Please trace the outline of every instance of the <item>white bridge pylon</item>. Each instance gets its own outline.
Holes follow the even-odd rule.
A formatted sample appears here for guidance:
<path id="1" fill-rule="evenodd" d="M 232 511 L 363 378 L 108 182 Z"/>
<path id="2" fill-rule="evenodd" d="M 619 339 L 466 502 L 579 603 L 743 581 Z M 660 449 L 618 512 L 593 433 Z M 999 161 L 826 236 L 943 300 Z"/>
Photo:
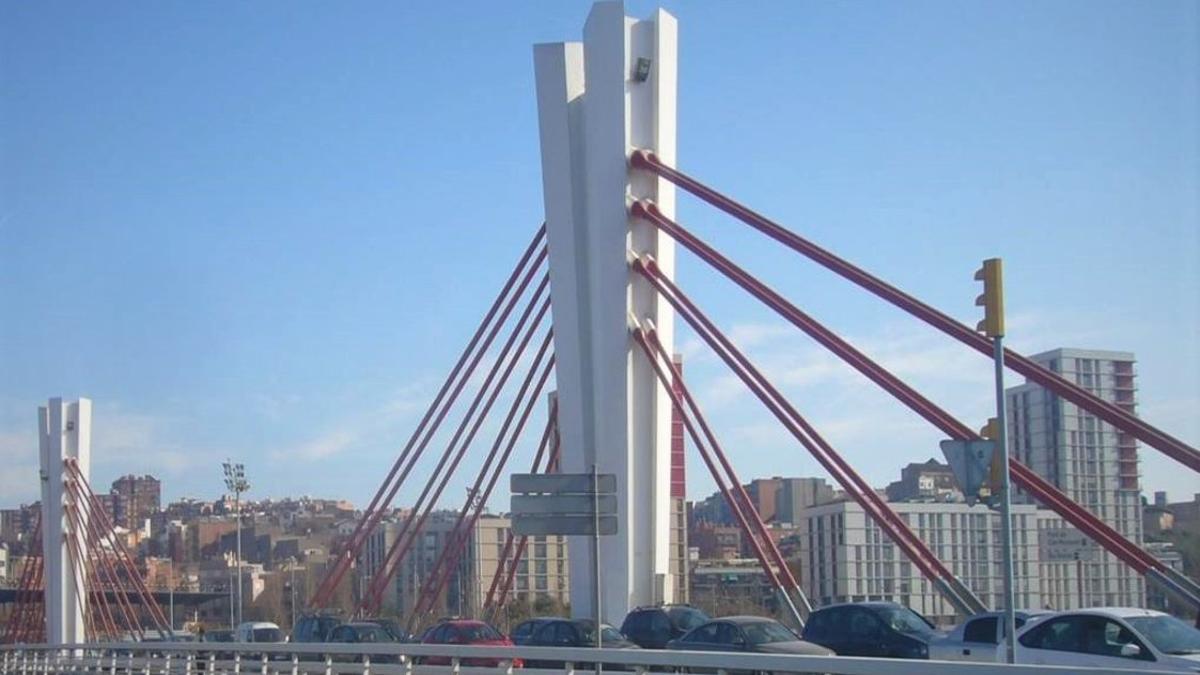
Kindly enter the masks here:
<path id="1" fill-rule="evenodd" d="M 90 474 L 92 402 L 84 397 L 73 403 L 66 403 L 60 398 L 51 398 L 46 406 L 39 407 L 38 414 L 41 493 L 41 521 L 44 571 L 44 595 L 47 644 L 78 644 L 86 641 L 84 619 L 89 599 L 79 591 L 87 587 L 85 574 L 71 554 L 71 549 L 87 551 L 84 533 L 73 528 L 66 512 L 67 487 L 66 461 L 76 461 L 79 470 L 86 479 Z M 86 525 L 87 510 L 78 509 L 79 520 Z"/>
<path id="2" fill-rule="evenodd" d="M 627 17 L 622 2 L 599 2 L 593 6 L 583 29 L 583 41 L 534 46 L 545 213 L 548 237 L 559 409 L 564 471 L 588 472 L 594 462 L 599 472 L 617 474 L 619 534 L 602 538 L 599 557 L 603 578 L 601 608 L 606 621 L 618 621 L 634 606 L 677 599 L 669 571 L 669 496 L 671 399 L 629 333 L 629 316 L 653 325 L 667 350 L 673 349 L 674 315 L 668 303 L 660 302 L 650 284 L 629 272 L 628 252 L 652 255 L 666 275 L 674 275 L 674 242 L 647 223 L 631 223 L 627 209 L 631 199 L 652 199 L 668 217 L 675 217 L 674 185 L 649 174 L 632 174 L 627 161 L 633 148 L 652 149 L 666 164 L 676 163 L 677 25 L 675 18 L 661 9 L 644 21 Z M 593 617 L 591 581 L 593 569 L 587 536 L 569 538 L 571 607 L 576 616 Z"/>

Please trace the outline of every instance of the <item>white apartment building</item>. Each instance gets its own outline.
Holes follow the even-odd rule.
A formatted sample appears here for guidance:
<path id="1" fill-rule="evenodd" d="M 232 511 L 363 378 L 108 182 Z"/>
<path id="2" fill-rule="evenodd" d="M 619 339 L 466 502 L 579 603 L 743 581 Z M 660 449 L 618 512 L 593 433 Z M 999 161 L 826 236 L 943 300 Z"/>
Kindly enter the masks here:
<path id="1" fill-rule="evenodd" d="M 939 623 L 954 623 L 956 610 L 886 536 L 855 501 L 837 501 L 808 508 L 799 524 L 801 582 L 814 605 L 859 601 L 892 601 L 903 604 Z M 991 607 L 1004 606 L 1000 516 L 983 505 L 969 506 L 964 503 L 894 502 L 890 506 L 946 566 Z M 1058 525 L 1058 516 L 1026 504 L 1014 505 L 1014 550 L 1016 562 L 1017 607 L 1042 608 L 1044 589 L 1039 559 L 1037 530 Z"/>
<path id="2" fill-rule="evenodd" d="M 1035 384 L 1028 383 L 1007 389 L 1011 454 L 1138 546 L 1143 545 L 1141 491 L 1139 481 L 1137 440 Z M 1144 579 L 1106 552 L 1078 567 L 1073 563 L 1046 564 L 1043 574 L 1048 584 L 1045 603 L 1057 608 L 1076 608 L 1080 606 L 1147 606 Z M 1134 354 L 1125 352 L 1072 349 L 1058 349 L 1032 356 L 1034 361 L 1098 396 L 1131 412 L 1136 412 Z M 1082 568 L 1082 581 L 1077 574 Z"/>

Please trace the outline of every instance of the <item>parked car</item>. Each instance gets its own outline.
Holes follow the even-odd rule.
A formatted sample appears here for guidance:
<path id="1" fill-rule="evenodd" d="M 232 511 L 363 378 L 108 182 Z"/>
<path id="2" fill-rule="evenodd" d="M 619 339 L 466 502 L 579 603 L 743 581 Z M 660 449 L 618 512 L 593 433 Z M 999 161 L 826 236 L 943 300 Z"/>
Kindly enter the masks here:
<path id="1" fill-rule="evenodd" d="M 664 649 L 669 641 L 680 638 L 689 631 L 709 621 L 710 617 L 703 612 L 688 605 L 663 605 L 640 607 L 628 612 L 619 631 L 639 646 L 646 649 Z"/>
<path id="2" fill-rule="evenodd" d="M 594 621 L 585 619 L 551 619 L 543 622 L 526 643 L 528 646 L 549 647 L 566 647 L 587 648 L 595 646 L 596 634 Z M 602 648 L 613 649 L 639 649 L 637 645 L 608 624 L 601 624 L 600 637 Z M 527 662 L 529 668 L 546 668 L 559 669 L 565 666 L 565 661 L 547 661 L 540 660 Z M 574 663 L 576 670 L 589 670 L 595 667 L 589 663 Z M 615 667 L 605 666 L 604 670 L 611 670 Z"/>
<path id="3" fill-rule="evenodd" d="M 1095 667 L 1194 673 L 1200 671 L 1200 630 L 1176 618 L 1157 611 L 1132 608 L 1099 608 L 1095 609 L 1061 612 L 1028 624 L 1017 636 L 1017 658 L 1020 663 L 1040 665 Z"/>
<path id="4" fill-rule="evenodd" d="M 513 643 L 518 646 L 527 644 L 538 628 L 548 622 L 560 620 L 560 617 L 535 617 L 522 622 L 514 627 L 509 636 Z"/>
<path id="5" fill-rule="evenodd" d="M 362 621 L 380 626 L 389 636 L 392 641 L 404 643 L 412 643 L 418 641 L 415 637 L 400 627 L 399 623 L 392 619 L 380 617 L 378 618 L 365 618 Z"/>
<path id="6" fill-rule="evenodd" d="M 198 636 L 198 641 L 204 643 L 233 643 L 235 640 L 235 631 L 231 629 L 214 629 L 201 632 Z M 204 665 L 209 657 L 219 661 L 231 660 L 233 656 L 232 652 L 215 651 L 210 652 L 203 652 L 197 656 L 197 662 L 201 667 L 202 671 Z"/>
<path id="7" fill-rule="evenodd" d="M 862 602 L 827 606 L 811 613 L 802 635 L 804 640 L 824 646 L 843 656 L 854 656 L 928 659 L 930 642 L 939 636 L 930 621 L 908 608 L 892 602 Z"/>
<path id="8" fill-rule="evenodd" d="M 1005 647 L 1004 612 L 987 612 L 969 618 L 945 636 L 936 638 L 929 643 L 929 659 L 936 660 L 986 662 L 1000 662 L 1004 659 Z M 1016 610 L 1015 615 L 1015 622 L 1018 633 L 1028 621 L 1051 614 L 1049 611 L 1032 611 Z"/>
<path id="9" fill-rule="evenodd" d="M 834 656 L 833 650 L 811 642 L 804 641 L 794 632 L 773 619 L 754 616 L 730 616 L 712 620 L 690 631 L 678 639 L 670 641 L 665 648 L 675 650 L 704 651 L 718 651 Z"/>
<path id="10" fill-rule="evenodd" d="M 344 621 L 334 614 L 324 613 L 307 614 L 300 617 L 293 628 L 290 641 L 298 643 L 315 643 L 326 642 L 330 632 Z"/>
<path id="11" fill-rule="evenodd" d="M 330 631 L 327 642 L 349 644 L 391 644 L 396 642 L 392 635 L 383 627 L 372 621 L 362 621 L 342 624 Z M 399 663 L 398 654 L 372 654 L 371 659 L 372 663 Z M 330 655 L 335 661 L 353 661 L 360 662 L 364 660 L 361 654 L 334 653 Z"/>
<path id="12" fill-rule="evenodd" d="M 286 637 L 277 624 L 269 622 L 244 622 L 237 627 L 236 642 L 257 643 L 286 643 Z"/>
<path id="13" fill-rule="evenodd" d="M 276 623 L 268 622 L 242 622 L 237 628 L 235 636 L 237 642 L 246 643 L 280 644 L 287 642 L 287 637 Z M 290 660 L 290 656 L 283 653 L 270 653 L 269 660 Z M 242 659 L 252 659 L 256 660 L 262 657 L 262 653 L 242 653 Z"/>
<path id="14" fill-rule="evenodd" d="M 476 620 L 454 619 L 444 621 L 429 631 L 422 642 L 426 644 L 498 646 L 513 646 L 512 642 L 487 623 Z M 501 663 L 507 663 L 508 659 L 488 658 L 465 658 L 460 661 L 461 666 L 500 667 Z M 450 658 L 443 656 L 428 656 L 421 659 L 422 664 L 433 665 L 450 665 Z M 523 667 L 522 659 L 514 658 L 511 665 L 516 668 Z"/>

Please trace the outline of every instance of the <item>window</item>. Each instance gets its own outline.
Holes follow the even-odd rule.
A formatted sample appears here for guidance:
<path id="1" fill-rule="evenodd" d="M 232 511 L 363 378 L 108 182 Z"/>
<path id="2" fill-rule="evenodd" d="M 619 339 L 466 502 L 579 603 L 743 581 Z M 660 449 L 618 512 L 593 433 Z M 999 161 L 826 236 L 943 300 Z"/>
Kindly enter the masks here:
<path id="1" fill-rule="evenodd" d="M 964 642 L 995 644 L 997 643 L 997 621 L 996 617 L 987 617 L 974 620 L 966 624 L 964 631 Z"/>
<path id="2" fill-rule="evenodd" d="M 731 624 L 723 622 L 716 624 L 716 635 L 714 642 L 725 645 L 732 645 L 736 643 L 740 640 L 744 640 L 741 636 L 737 628 Z"/>
<path id="3" fill-rule="evenodd" d="M 1030 630 L 1019 638 L 1022 645 L 1032 649 L 1044 649 L 1058 651 L 1081 651 L 1082 641 L 1082 617 L 1072 616 L 1067 616 L 1050 620 Z"/>
<path id="4" fill-rule="evenodd" d="M 717 643 L 718 624 L 714 622 L 703 626 L 692 631 L 683 638 L 683 642 L 694 643 Z"/>
<path id="5" fill-rule="evenodd" d="M 554 630 L 554 644 L 561 645 L 572 645 L 576 644 L 576 633 L 574 627 L 566 621 L 553 623 Z"/>
<path id="6" fill-rule="evenodd" d="M 797 636 L 780 624 L 768 621 L 758 623 L 743 624 L 742 630 L 748 643 L 756 645 L 763 644 L 795 641 Z"/>
<path id="7" fill-rule="evenodd" d="M 556 622 L 552 622 L 541 626 L 531 641 L 535 644 L 554 644 Z M 518 633 L 514 632 L 513 638 L 518 637 Z"/>
<path id="8" fill-rule="evenodd" d="M 849 634 L 853 639 L 860 640 L 871 640 L 876 638 L 882 633 L 882 624 L 873 615 L 866 611 L 860 610 L 856 610 L 850 613 L 849 622 Z"/>

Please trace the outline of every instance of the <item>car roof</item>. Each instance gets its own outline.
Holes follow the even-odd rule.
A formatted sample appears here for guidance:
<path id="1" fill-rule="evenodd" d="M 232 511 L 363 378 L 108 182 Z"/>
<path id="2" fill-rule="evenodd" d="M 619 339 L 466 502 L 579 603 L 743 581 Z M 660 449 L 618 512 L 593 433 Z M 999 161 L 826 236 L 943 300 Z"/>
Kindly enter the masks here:
<path id="1" fill-rule="evenodd" d="M 778 623 L 776 620 L 766 617 L 750 615 L 736 615 L 714 618 L 709 622 L 722 621 L 738 624 L 763 623 Z"/>
<path id="2" fill-rule="evenodd" d="M 1083 608 L 1075 610 L 1064 610 L 1059 614 L 1086 614 L 1106 616 L 1120 618 L 1147 617 L 1154 616 L 1168 616 L 1164 613 L 1159 611 L 1139 608 L 1125 607 L 1094 607 L 1092 608 Z"/>
<path id="3" fill-rule="evenodd" d="M 239 628 L 245 627 L 250 629 L 273 628 L 280 628 L 277 624 L 270 622 L 246 622 L 239 624 Z"/>
<path id="4" fill-rule="evenodd" d="M 845 607 L 864 607 L 868 608 L 879 607 L 902 607 L 904 606 L 894 602 L 886 601 L 865 601 L 861 602 L 851 602 L 831 604 L 814 610 L 814 613 L 831 609 Z"/>
<path id="5" fill-rule="evenodd" d="M 473 619 L 453 619 L 442 622 L 444 624 L 461 626 L 490 625 L 481 620 Z"/>

